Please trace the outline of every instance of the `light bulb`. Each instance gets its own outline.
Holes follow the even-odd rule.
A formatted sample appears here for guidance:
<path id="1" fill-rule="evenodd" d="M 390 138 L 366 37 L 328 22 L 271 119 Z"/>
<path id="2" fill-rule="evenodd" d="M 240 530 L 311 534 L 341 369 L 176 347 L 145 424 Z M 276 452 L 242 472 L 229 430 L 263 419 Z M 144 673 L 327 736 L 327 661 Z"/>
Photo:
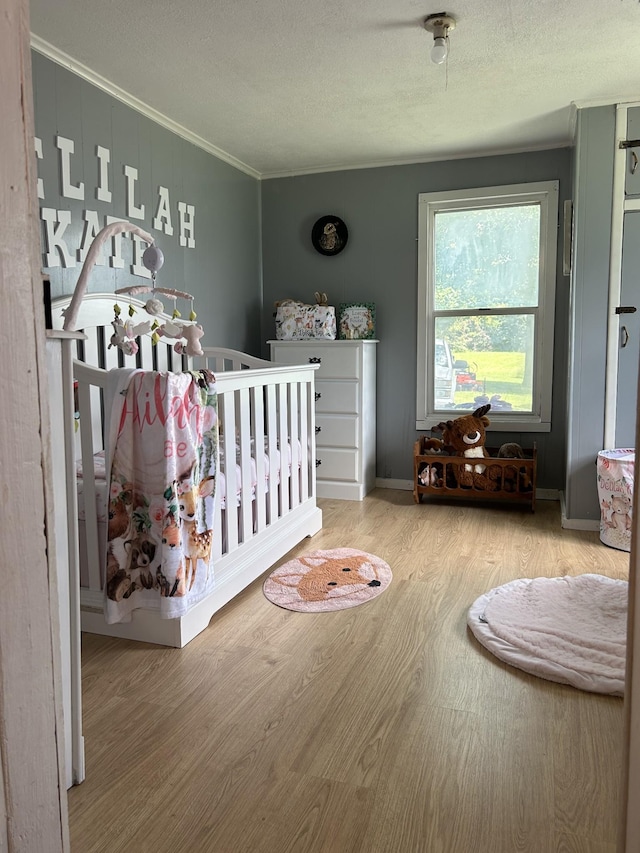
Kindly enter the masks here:
<path id="1" fill-rule="evenodd" d="M 448 47 L 447 40 L 442 37 L 435 37 L 431 52 L 431 59 L 434 64 L 441 64 L 446 60 L 448 52 Z"/>

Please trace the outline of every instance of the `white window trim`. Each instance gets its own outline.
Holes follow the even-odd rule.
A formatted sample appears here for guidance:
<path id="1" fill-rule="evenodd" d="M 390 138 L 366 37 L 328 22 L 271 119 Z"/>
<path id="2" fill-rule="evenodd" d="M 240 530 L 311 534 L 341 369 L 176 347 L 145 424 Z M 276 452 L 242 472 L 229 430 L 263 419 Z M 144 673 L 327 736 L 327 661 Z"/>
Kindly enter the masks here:
<path id="1" fill-rule="evenodd" d="M 434 265 L 432 237 L 435 213 L 444 210 L 504 206 L 522 203 L 540 203 L 540 230 L 539 303 L 534 312 L 542 316 L 542 324 L 537 324 L 535 338 L 534 413 L 490 412 L 491 431 L 528 432 L 547 432 L 551 430 L 551 419 L 555 293 L 557 268 L 558 214 L 559 181 L 549 181 L 464 190 L 419 194 L 418 225 L 418 298 L 416 420 L 416 430 L 427 430 L 445 418 L 465 414 L 462 410 L 434 410 L 431 374 L 433 367 L 433 356 L 428 353 L 427 344 L 432 338 L 434 323 L 432 300 L 433 292 L 432 282 Z"/>

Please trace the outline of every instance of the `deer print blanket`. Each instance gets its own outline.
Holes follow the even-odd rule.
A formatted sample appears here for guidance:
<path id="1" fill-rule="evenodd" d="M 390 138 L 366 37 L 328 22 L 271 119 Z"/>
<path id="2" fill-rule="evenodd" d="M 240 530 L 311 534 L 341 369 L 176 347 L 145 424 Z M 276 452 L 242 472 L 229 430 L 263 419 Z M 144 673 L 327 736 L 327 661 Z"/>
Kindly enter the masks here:
<path id="1" fill-rule="evenodd" d="M 179 373 L 139 371 L 111 371 L 110 378 L 119 391 L 113 389 L 107 462 L 110 478 L 105 586 L 105 618 L 108 623 L 130 621 L 133 609 L 141 608 L 158 610 L 164 618 L 174 618 L 182 615 L 211 591 L 214 581 L 211 559 L 213 532 L 213 515 L 218 455 L 217 399 L 213 374 L 207 371 Z"/>

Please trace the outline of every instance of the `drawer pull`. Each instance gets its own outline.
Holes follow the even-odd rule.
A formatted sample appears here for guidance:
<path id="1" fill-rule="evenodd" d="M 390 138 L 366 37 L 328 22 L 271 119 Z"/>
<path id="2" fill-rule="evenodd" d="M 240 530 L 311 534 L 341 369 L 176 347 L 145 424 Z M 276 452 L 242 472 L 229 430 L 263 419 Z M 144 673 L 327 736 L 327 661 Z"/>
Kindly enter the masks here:
<path id="1" fill-rule="evenodd" d="M 315 466 L 316 468 L 320 466 L 322 464 L 320 459 L 316 459 L 315 462 Z"/>
<path id="2" fill-rule="evenodd" d="M 321 364 L 322 359 L 319 357 L 310 357 L 308 360 L 310 364 Z"/>
<path id="3" fill-rule="evenodd" d="M 318 401 L 320 398 L 321 400 L 321 392 L 315 392 L 315 401 Z"/>
<path id="4" fill-rule="evenodd" d="M 321 432 L 322 427 L 317 425 L 315 427 L 315 433 L 317 434 Z"/>

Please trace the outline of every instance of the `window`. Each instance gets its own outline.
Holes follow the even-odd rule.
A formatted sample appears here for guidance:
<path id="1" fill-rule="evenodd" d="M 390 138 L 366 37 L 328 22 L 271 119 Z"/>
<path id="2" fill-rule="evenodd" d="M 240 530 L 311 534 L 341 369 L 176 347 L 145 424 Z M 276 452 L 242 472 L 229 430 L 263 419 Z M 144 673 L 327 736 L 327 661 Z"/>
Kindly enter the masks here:
<path id="1" fill-rule="evenodd" d="M 449 192 L 427 193 L 419 195 L 417 429 L 428 429 L 444 417 L 455 417 L 489 401 L 492 429 L 518 431 L 549 431 L 551 427 L 551 402 L 558 207 L 558 181 Z"/>

